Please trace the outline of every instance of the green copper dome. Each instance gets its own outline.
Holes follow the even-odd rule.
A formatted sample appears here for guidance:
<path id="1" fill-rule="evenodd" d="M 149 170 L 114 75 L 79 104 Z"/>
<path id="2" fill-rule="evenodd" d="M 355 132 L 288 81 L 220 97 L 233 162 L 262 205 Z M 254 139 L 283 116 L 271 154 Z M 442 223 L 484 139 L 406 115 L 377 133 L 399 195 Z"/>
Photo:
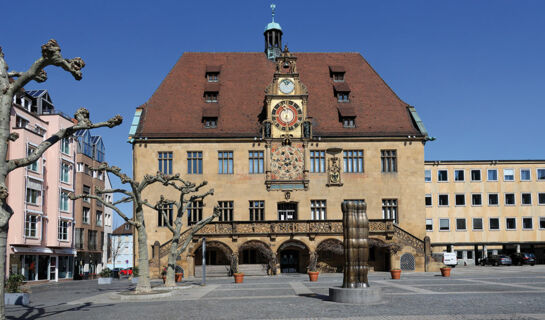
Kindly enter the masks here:
<path id="1" fill-rule="evenodd" d="M 281 26 L 277 23 L 273 21 L 268 24 L 267 25 L 265 29 L 265 31 L 271 30 L 272 29 L 276 29 L 282 31 L 282 30 Z"/>

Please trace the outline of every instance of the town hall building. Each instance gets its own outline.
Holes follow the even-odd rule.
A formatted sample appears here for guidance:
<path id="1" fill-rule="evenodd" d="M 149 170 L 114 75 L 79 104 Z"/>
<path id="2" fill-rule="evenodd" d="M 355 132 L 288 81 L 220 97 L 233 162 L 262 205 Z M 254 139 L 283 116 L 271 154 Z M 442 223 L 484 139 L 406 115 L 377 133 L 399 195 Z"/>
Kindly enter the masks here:
<path id="1" fill-rule="evenodd" d="M 429 251 L 429 238 L 425 240 L 424 146 L 429 137 L 414 107 L 401 100 L 359 53 L 320 53 L 292 52 L 282 44 L 283 30 L 274 20 L 265 27 L 265 52 L 184 53 L 150 99 L 136 110 L 129 140 L 133 146 L 133 173 L 136 180 L 159 171 L 169 174 L 179 173 L 184 179 L 197 183 L 206 180 L 215 195 L 193 203 L 185 218 L 186 226 L 212 214 L 213 206 L 220 205 L 221 216 L 201 230 L 178 262 L 190 276 L 200 269 L 202 239 L 206 236 L 207 264 L 222 266 L 227 275 L 230 256 L 237 254 L 241 267 L 266 265 L 273 256 L 279 272 L 306 272 L 310 255 L 317 253 L 320 269 L 338 271 L 342 264 L 342 255 L 335 249 L 343 240 L 341 203 L 346 200 L 365 201 L 370 222 L 370 266 L 376 270 L 388 270 L 395 267 L 424 271 Z M 166 263 L 171 233 L 164 225 L 161 214 L 151 209 L 145 210 L 152 277 L 157 275 Z M 152 202 L 173 193 L 153 184 L 142 197 Z M 263 267 L 263 274 L 271 269 Z"/>

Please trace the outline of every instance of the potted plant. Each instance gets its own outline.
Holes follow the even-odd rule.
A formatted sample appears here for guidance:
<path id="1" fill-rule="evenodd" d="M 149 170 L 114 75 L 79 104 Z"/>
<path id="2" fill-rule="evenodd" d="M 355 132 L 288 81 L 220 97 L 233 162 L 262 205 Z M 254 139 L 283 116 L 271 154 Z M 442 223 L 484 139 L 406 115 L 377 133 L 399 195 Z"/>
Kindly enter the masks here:
<path id="1" fill-rule="evenodd" d="M 25 306 L 29 304 L 29 293 L 23 291 L 21 287 L 25 278 L 20 274 L 11 274 L 8 279 L 6 284 L 5 291 L 5 296 L 4 303 L 14 305 L 25 305 Z"/>
<path id="2" fill-rule="evenodd" d="M 314 253 L 313 252 L 310 256 L 310 259 L 308 269 L 309 281 L 312 282 L 316 282 L 318 279 L 319 272 L 317 269 L 317 264 L 318 254 Z"/>
<path id="3" fill-rule="evenodd" d="M 446 265 L 440 268 L 441 274 L 444 277 L 450 277 L 451 267 L 450 267 Z"/>
<path id="4" fill-rule="evenodd" d="M 393 279 L 400 279 L 401 273 L 401 269 L 397 268 L 395 268 L 390 270 L 392 280 Z"/>
<path id="5" fill-rule="evenodd" d="M 102 269 L 102 270 L 99 274 L 98 283 L 99 285 L 110 284 L 112 283 L 112 273 L 111 269 L 107 268 Z"/>
<path id="6" fill-rule="evenodd" d="M 138 267 L 134 266 L 136 267 L 133 267 L 133 271 L 131 281 L 134 284 L 138 284 L 138 276 L 139 271 Z"/>
<path id="7" fill-rule="evenodd" d="M 175 267 L 175 282 L 181 282 L 183 277 L 183 268 L 181 266 L 177 265 Z"/>
<path id="8" fill-rule="evenodd" d="M 238 256 L 236 254 L 232 254 L 231 257 L 231 264 L 230 269 L 231 267 L 231 273 L 233 274 L 235 281 L 235 283 L 243 283 L 244 277 L 244 273 L 239 272 Z"/>

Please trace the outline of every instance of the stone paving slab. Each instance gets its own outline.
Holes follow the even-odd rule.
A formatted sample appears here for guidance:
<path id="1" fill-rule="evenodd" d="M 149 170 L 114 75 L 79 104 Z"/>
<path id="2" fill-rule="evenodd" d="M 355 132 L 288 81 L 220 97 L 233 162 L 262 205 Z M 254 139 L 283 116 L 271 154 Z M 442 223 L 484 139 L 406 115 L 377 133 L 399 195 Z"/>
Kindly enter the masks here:
<path id="1" fill-rule="evenodd" d="M 290 288 L 282 289 L 274 288 L 270 288 L 267 290 L 259 290 L 259 292 L 255 292 L 254 290 L 247 290 L 225 291 L 221 291 L 215 290 L 211 292 L 204 296 L 204 298 L 225 297 L 241 297 L 264 296 L 282 296 L 295 295 L 295 292 Z"/>

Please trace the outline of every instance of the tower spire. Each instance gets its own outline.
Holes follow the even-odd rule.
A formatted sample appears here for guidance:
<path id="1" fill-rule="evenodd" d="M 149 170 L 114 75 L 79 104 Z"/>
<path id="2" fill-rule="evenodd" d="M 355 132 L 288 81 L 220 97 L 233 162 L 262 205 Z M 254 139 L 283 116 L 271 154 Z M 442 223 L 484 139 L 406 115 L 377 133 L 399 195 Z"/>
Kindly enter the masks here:
<path id="1" fill-rule="evenodd" d="M 265 53 L 268 59 L 273 61 L 281 54 L 282 50 L 281 51 L 282 45 L 281 41 L 282 39 L 282 30 L 279 24 L 275 22 L 275 15 L 276 5 L 272 3 L 270 7 L 272 12 L 272 21 L 266 26 L 264 34 L 265 38 Z"/>

